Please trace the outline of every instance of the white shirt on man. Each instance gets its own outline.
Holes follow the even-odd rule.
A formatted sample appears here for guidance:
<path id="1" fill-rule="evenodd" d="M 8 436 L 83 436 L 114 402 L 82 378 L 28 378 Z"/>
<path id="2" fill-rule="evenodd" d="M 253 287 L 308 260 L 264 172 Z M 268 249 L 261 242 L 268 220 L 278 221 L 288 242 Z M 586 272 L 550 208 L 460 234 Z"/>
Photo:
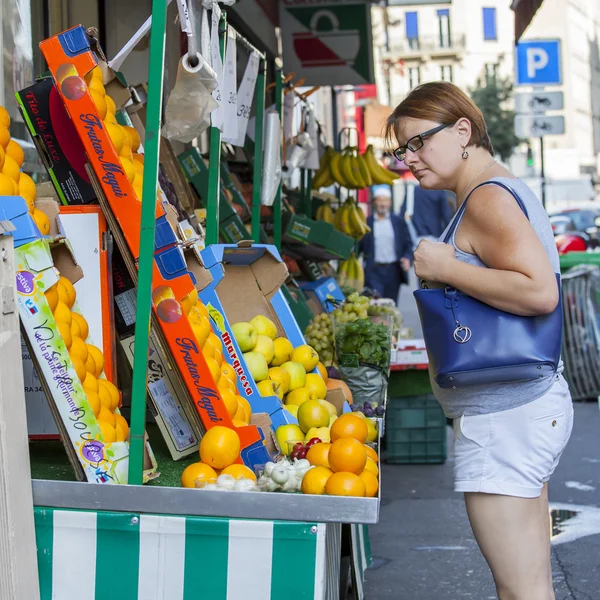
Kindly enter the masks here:
<path id="1" fill-rule="evenodd" d="M 398 258 L 396 254 L 395 234 L 392 222 L 389 213 L 381 219 L 378 215 L 374 215 L 373 224 L 374 250 L 374 257 L 375 263 L 392 263 L 397 262 Z"/>

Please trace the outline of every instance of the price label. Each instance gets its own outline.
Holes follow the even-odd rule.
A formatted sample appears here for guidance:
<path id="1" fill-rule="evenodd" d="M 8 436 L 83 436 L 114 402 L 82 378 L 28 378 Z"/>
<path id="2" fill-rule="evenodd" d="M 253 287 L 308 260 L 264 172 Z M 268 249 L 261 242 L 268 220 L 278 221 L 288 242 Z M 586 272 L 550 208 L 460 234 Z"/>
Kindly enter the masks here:
<path id="1" fill-rule="evenodd" d="M 220 105 L 211 114 L 211 125 L 223 131 L 223 102 L 222 98 L 223 76 L 223 64 L 220 52 L 219 39 L 219 27 L 221 12 L 216 2 L 212 7 L 211 28 L 211 36 L 210 40 L 211 48 L 211 58 L 212 66 L 217 76 L 217 87 L 212 93 L 214 99 Z"/>
<path id="2" fill-rule="evenodd" d="M 237 96 L 237 139 L 234 145 L 243 147 L 245 139 L 255 90 L 259 66 L 259 55 L 253 51 L 249 58 Z"/>
<path id="3" fill-rule="evenodd" d="M 223 117 L 224 119 L 222 132 L 223 134 L 223 142 L 236 143 L 237 139 L 237 60 L 236 37 L 235 31 L 229 27 L 223 76 L 223 95 L 225 100 L 223 106 Z"/>

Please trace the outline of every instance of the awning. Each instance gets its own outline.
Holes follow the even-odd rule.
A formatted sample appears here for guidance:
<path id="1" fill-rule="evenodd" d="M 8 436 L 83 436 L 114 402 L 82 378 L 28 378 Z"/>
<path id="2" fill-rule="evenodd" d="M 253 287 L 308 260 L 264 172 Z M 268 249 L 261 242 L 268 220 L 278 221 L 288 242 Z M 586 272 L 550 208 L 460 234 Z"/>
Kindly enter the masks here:
<path id="1" fill-rule="evenodd" d="M 535 14 L 542 4 L 544 0 L 512 0 L 511 8 L 515 13 L 515 43 L 518 42 L 524 32 L 531 22 Z"/>

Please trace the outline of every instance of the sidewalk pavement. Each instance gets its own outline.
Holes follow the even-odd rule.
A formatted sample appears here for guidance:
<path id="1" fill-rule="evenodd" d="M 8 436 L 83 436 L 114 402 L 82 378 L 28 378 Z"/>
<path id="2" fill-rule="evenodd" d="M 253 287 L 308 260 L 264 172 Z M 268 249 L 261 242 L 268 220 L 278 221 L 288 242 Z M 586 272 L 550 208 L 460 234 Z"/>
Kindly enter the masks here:
<path id="1" fill-rule="evenodd" d="M 370 527 L 371 547 L 374 561 L 366 576 L 365 596 L 367 600 L 495 600 L 496 596 L 490 572 L 472 536 L 461 495 L 454 492 L 452 484 L 452 432 L 449 427 L 449 457 L 444 465 L 383 465 L 382 476 L 383 493 L 380 524 Z M 564 532 L 554 537 L 552 555 L 556 600 L 600 600 L 600 414 L 597 403 L 577 403 L 575 407 L 574 433 L 550 485 L 550 502 L 556 507 L 573 509 L 579 515 L 563 523 Z"/>

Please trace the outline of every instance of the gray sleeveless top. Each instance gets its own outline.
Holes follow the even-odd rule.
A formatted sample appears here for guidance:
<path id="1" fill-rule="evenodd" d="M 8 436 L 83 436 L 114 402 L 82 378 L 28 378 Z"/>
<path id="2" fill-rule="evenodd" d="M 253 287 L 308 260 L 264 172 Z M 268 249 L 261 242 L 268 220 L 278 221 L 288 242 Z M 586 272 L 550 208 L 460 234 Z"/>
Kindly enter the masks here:
<path id="1" fill-rule="evenodd" d="M 541 379 L 523 382 L 501 383 L 482 386 L 468 386 L 457 389 L 441 389 L 430 376 L 434 394 L 442 406 L 447 417 L 457 418 L 463 415 L 473 415 L 493 413 L 517 407 L 538 399 L 549 390 L 557 376 L 554 374 Z M 527 185 L 522 180 L 501 177 L 491 179 L 501 182 L 515 192 L 521 199 L 527 211 L 530 222 L 542 243 L 549 257 L 555 272 L 560 273 L 559 258 L 551 226 L 546 212 L 541 203 Z M 481 267 L 488 268 L 477 256 L 463 251 L 457 247 L 453 234 L 451 242 L 455 249 L 456 258 L 464 262 Z M 458 215 L 455 216 L 438 240 L 443 241 L 447 231 L 453 225 Z M 560 374 L 564 368 L 561 361 L 559 369 Z M 455 231 L 460 223 L 459 218 Z"/>

